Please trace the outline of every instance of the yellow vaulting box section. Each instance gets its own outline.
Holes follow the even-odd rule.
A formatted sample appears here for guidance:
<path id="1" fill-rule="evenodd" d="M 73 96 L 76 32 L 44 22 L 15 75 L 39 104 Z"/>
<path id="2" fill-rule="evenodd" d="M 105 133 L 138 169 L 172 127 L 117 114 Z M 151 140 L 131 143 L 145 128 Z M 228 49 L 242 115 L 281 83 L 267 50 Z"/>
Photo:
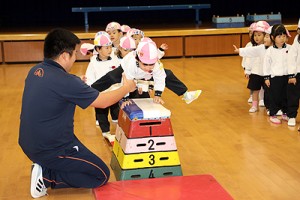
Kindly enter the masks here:
<path id="1" fill-rule="evenodd" d="M 143 168 L 152 167 L 167 166 L 180 165 L 180 162 L 179 158 L 178 153 L 177 151 L 159 152 L 141 153 L 133 154 L 124 154 L 124 153 L 118 141 L 116 140 L 115 140 L 113 148 L 113 152 L 115 155 L 122 169 L 128 169 Z"/>

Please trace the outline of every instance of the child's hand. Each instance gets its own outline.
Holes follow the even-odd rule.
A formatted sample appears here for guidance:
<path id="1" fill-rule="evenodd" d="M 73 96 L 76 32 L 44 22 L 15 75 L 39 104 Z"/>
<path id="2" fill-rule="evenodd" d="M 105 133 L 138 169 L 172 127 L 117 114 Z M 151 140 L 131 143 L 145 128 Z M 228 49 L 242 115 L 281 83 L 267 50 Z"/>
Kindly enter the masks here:
<path id="1" fill-rule="evenodd" d="M 239 53 L 239 49 L 235 46 L 237 45 L 233 45 L 234 49 L 235 54 L 236 53 Z"/>
<path id="2" fill-rule="evenodd" d="M 161 97 L 157 96 L 154 96 L 153 100 L 155 103 L 164 104 L 164 102 Z"/>
<path id="3" fill-rule="evenodd" d="M 168 49 L 168 45 L 165 43 L 164 43 L 159 47 L 163 49 L 163 50 L 167 50 Z"/>
<path id="4" fill-rule="evenodd" d="M 297 81 L 296 78 L 289 78 L 288 83 L 290 84 L 294 84 L 295 86 Z"/>
<path id="5" fill-rule="evenodd" d="M 123 102 L 120 108 L 123 109 L 124 107 L 129 105 L 133 103 L 132 102 L 131 100 L 127 100 Z"/>
<path id="6" fill-rule="evenodd" d="M 140 96 L 143 92 L 143 88 L 142 87 L 138 87 L 138 93 Z"/>
<path id="7" fill-rule="evenodd" d="M 265 80 L 265 83 L 267 87 L 270 87 L 270 80 Z"/>
<path id="8" fill-rule="evenodd" d="M 249 79 L 249 75 L 247 74 L 245 74 L 245 76 L 248 80 Z"/>
<path id="9" fill-rule="evenodd" d="M 85 75 L 81 75 L 80 77 L 83 82 L 86 83 L 87 81 L 87 77 Z"/>

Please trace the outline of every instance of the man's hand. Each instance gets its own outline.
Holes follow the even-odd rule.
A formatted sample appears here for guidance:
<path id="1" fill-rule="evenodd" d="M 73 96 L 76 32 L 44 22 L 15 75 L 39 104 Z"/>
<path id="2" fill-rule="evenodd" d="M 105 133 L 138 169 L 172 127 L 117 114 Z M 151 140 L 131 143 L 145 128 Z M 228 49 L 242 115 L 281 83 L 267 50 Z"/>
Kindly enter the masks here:
<path id="1" fill-rule="evenodd" d="M 128 93 L 131 92 L 135 91 L 136 89 L 136 84 L 134 80 L 130 80 L 126 78 L 125 74 L 124 73 L 122 74 L 123 86 L 126 88 L 128 88 Z"/>
<path id="2" fill-rule="evenodd" d="M 270 87 L 270 80 L 266 79 L 268 80 L 265 80 L 265 83 L 267 87 Z"/>

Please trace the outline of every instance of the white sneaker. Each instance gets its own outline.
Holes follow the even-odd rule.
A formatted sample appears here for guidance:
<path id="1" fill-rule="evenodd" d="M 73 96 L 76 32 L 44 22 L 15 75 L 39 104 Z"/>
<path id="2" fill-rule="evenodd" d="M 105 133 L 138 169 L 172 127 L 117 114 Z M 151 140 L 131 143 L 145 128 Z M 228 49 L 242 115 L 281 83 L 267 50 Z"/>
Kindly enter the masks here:
<path id="1" fill-rule="evenodd" d="M 99 123 L 97 119 L 96 122 L 96 126 L 99 126 Z"/>
<path id="2" fill-rule="evenodd" d="M 118 123 L 118 120 L 113 120 L 112 118 L 112 123 Z"/>
<path id="3" fill-rule="evenodd" d="M 281 124 L 281 120 L 279 119 L 275 116 L 271 116 L 270 119 L 271 122 L 275 124 Z"/>
<path id="4" fill-rule="evenodd" d="M 289 118 L 288 121 L 288 126 L 295 126 L 296 124 L 296 119 L 294 118 Z"/>
<path id="5" fill-rule="evenodd" d="M 260 107 L 264 107 L 265 105 L 264 104 L 264 100 L 259 100 L 259 105 Z"/>
<path id="6" fill-rule="evenodd" d="M 252 96 L 251 94 L 248 100 L 248 103 L 252 103 Z"/>
<path id="7" fill-rule="evenodd" d="M 47 188 L 45 187 L 42 175 L 42 167 L 36 163 L 34 163 L 33 165 L 32 163 L 31 180 L 31 190 L 30 188 L 31 196 L 34 198 L 38 198 L 43 196 L 48 195 L 47 192 Z"/>
<path id="8" fill-rule="evenodd" d="M 249 113 L 253 113 L 257 111 L 257 107 L 253 106 L 249 109 Z"/>
<path id="9" fill-rule="evenodd" d="M 198 98 L 202 91 L 200 90 L 195 90 L 197 91 L 192 91 L 184 93 L 183 97 L 182 99 L 188 104 L 189 104 Z"/>
<path id="10" fill-rule="evenodd" d="M 115 135 L 113 135 L 109 132 L 105 132 L 101 134 L 103 135 L 103 137 L 107 139 L 111 144 L 112 146 L 114 143 L 115 139 Z"/>
<path id="11" fill-rule="evenodd" d="M 283 114 L 281 110 L 279 110 L 276 114 L 277 116 L 281 116 Z"/>

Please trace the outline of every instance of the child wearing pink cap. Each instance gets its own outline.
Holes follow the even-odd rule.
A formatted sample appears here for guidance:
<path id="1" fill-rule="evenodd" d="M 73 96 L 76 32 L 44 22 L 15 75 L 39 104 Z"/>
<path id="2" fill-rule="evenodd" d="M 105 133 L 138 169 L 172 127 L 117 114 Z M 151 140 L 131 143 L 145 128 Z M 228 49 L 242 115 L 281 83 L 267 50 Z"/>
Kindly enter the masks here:
<path id="1" fill-rule="evenodd" d="M 249 110 L 250 113 L 256 112 L 258 109 L 258 100 L 259 92 L 264 85 L 263 70 L 262 65 L 263 67 L 263 56 L 260 57 L 256 56 L 251 56 L 251 51 L 253 47 L 244 48 L 240 48 L 238 51 L 236 47 L 235 48 L 236 52 L 239 52 L 241 56 L 246 57 L 250 57 L 249 60 L 249 65 L 245 65 L 245 76 L 248 80 L 249 79 L 247 88 L 251 90 L 252 92 L 252 106 Z M 251 42 L 253 46 L 258 46 L 263 44 L 264 42 L 265 31 L 270 27 L 268 23 L 264 21 L 259 21 L 254 25 L 253 29 L 253 33 L 251 37 Z"/>
<path id="2" fill-rule="evenodd" d="M 129 26 L 125 24 L 124 24 L 122 25 L 121 26 L 121 30 L 123 34 L 123 36 L 126 36 L 128 31 L 131 29 L 130 26 Z"/>
<path id="3" fill-rule="evenodd" d="M 112 42 L 108 34 L 103 31 L 101 31 L 96 34 L 94 41 L 94 48 L 97 54 L 92 57 L 86 71 L 86 83 L 91 86 L 95 82 L 100 78 L 104 76 L 109 72 L 117 68 L 121 64 L 118 58 L 112 54 Z M 118 119 L 119 107 L 117 102 L 116 104 L 104 109 L 99 108 L 95 108 L 96 116 L 96 122 L 98 122 L 103 136 L 109 140 L 113 144 L 115 135 L 111 135 L 110 130 L 110 124 L 108 118 L 109 111 L 112 119 L 112 122 L 116 123 Z"/>
<path id="4" fill-rule="evenodd" d="M 296 124 L 296 119 L 299 106 L 300 92 L 300 36 L 299 38 L 300 30 L 300 18 L 298 22 L 297 34 L 291 47 L 288 54 L 288 72 L 289 76 L 287 90 L 287 98 L 288 102 L 287 113 L 288 119 L 289 117 L 288 124 L 290 126 L 295 126 Z"/>
<path id="5" fill-rule="evenodd" d="M 106 27 L 105 31 L 108 33 L 112 42 L 114 50 L 114 52 L 119 45 L 120 39 L 123 35 L 123 33 L 121 29 L 121 25 L 117 22 L 110 22 Z"/>

